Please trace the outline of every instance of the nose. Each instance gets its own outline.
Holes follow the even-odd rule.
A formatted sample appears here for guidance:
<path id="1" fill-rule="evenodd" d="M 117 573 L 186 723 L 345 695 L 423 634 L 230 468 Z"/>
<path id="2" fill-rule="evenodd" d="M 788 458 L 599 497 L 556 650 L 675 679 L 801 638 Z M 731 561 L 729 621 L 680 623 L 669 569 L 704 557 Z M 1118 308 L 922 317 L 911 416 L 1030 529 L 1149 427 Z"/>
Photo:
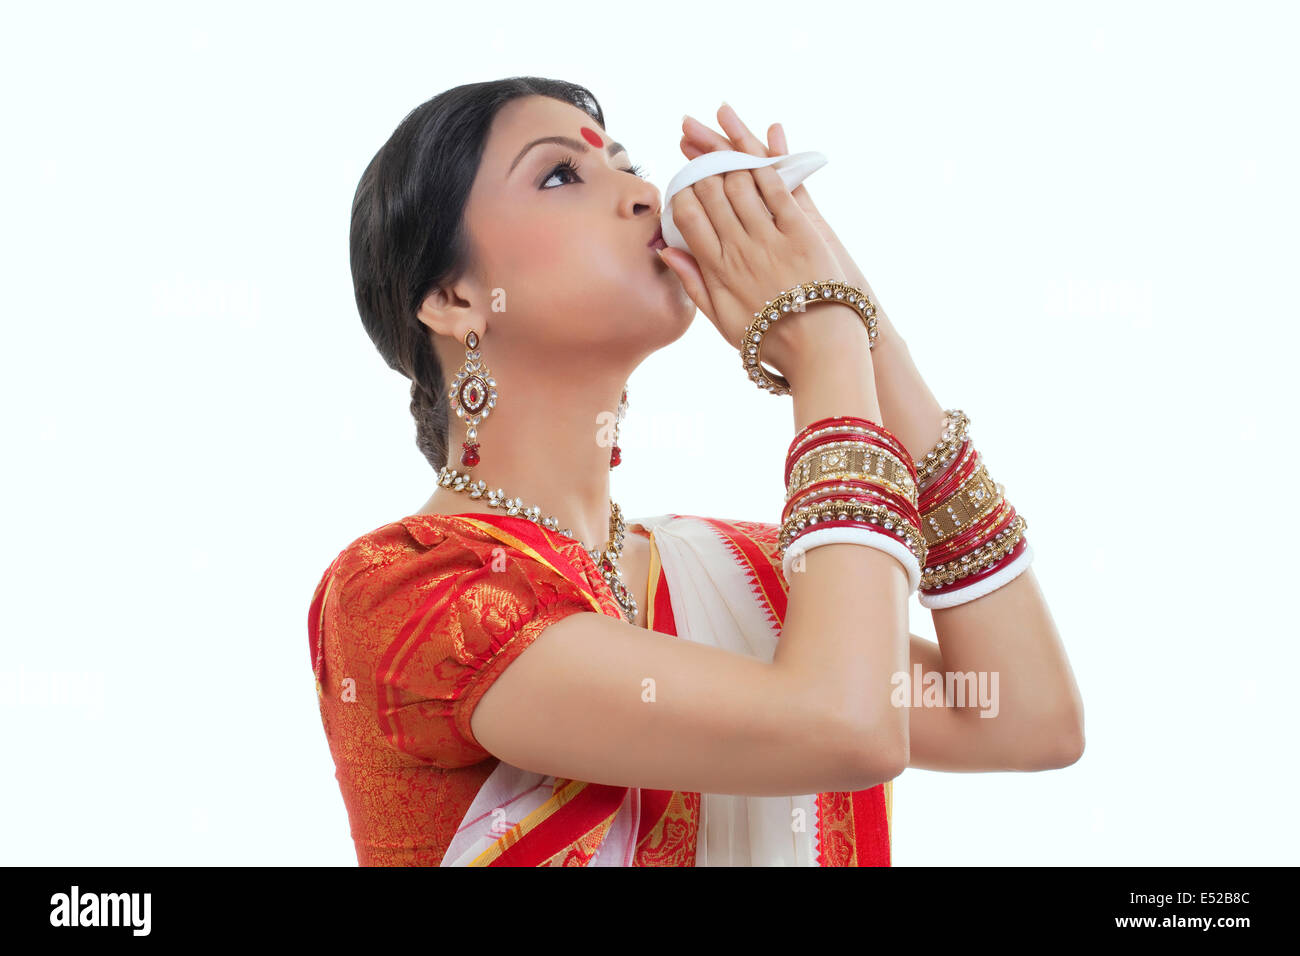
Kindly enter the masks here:
<path id="1" fill-rule="evenodd" d="M 638 179 L 624 196 L 625 212 L 634 217 L 644 216 L 648 213 L 657 217 L 662 214 L 661 196 L 659 191 L 651 181 Z"/>

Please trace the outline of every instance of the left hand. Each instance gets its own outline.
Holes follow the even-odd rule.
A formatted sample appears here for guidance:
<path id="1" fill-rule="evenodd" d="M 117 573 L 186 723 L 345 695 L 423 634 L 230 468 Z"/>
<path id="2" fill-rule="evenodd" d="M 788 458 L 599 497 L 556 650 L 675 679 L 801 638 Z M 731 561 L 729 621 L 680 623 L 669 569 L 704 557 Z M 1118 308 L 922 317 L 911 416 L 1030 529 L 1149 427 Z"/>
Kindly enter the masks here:
<path id="1" fill-rule="evenodd" d="M 683 122 L 683 136 L 679 144 L 688 161 L 713 150 L 732 150 L 762 157 L 783 155 L 789 152 L 782 124 L 772 124 L 768 130 L 768 146 L 764 145 L 746 126 L 728 104 L 718 109 L 718 122 L 731 139 L 726 138 L 688 115 Z M 829 246 L 847 281 L 865 291 L 877 305 L 879 320 L 883 323 L 886 319 L 875 295 L 861 271 L 853 261 L 829 225 L 817 210 L 804 185 L 800 185 L 791 191 L 791 196 L 807 215 L 818 232 Z"/>

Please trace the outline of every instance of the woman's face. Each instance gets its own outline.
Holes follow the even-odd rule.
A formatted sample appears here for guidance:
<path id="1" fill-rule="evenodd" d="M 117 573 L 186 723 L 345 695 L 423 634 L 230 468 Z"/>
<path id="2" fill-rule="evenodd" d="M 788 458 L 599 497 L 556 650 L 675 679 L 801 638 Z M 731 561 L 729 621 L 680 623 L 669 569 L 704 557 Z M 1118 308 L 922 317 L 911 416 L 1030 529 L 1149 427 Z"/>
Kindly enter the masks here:
<path id="1" fill-rule="evenodd" d="M 659 225 L 660 193 L 654 185 L 629 170 L 635 161 L 582 109 L 550 97 L 530 96 L 509 101 L 495 116 L 465 212 L 475 276 L 488 296 L 486 341 L 490 343 L 493 324 L 506 323 L 512 343 L 537 351 L 609 345 L 603 356 L 624 345 L 629 356 L 646 354 L 683 335 L 697 311 L 678 279 L 647 244 Z"/>

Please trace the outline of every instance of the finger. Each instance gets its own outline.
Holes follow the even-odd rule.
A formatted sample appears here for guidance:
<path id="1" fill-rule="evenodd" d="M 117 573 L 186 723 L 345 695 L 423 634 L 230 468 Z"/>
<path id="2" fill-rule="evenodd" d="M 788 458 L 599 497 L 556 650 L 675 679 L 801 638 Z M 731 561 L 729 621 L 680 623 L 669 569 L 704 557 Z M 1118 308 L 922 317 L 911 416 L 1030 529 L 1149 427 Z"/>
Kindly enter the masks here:
<path id="1" fill-rule="evenodd" d="M 811 198 L 803 183 L 802 182 L 797 188 L 791 191 L 792 197 L 799 206 L 809 217 L 815 220 L 822 218 Z"/>
<path id="2" fill-rule="evenodd" d="M 701 153 L 717 150 L 731 150 L 735 148 L 732 143 L 720 134 L 692 117 L 686 116 L 683 122 L 683 130 L 685 138 L 696 144 Z"/>
<path id="3" fill-rule="evenodd" d="M 789 148 L 783 124 L 775 123 L 769 129 L 768 135 L 773 155 L 789 155 Z M 806 212 L 813 217 L 820 218 L 804 185 L 800 183 L 791 193 L 797 204 Z"/>
<path id="4" fill-rule="evenodd" d="M 693 159 L 709 151 L 700 148 L 691 140 L 683 136 L 679 142 L 680 148 L 688 160 Z"/>
<path id="5" fill-rule="evenodd" d="M 731 197 L 732 204 L 747 234 L 754 236 L 761 235 L 763 229 L 773 225 L 773 217 L 762 202 L 757 186 L 750 178 L 753 189 L 746 194 L 739 194 Z M 689 160 L 705 154 L 683 137 L 679 145 Z"/>
<path id="6" fill-rule="evenodd" d="M 774 155 L 769 149 L 752 136 L 743 142 L 727 139 L 704 124 L 687 115 L 683 121 L 684 136 L 682 142 L 690 145 L 689 150 L 685 144 L 681 147 L 688 160 L 715 150 L 733 150 L 763 157 Z"/>
<path id="7" fill-rule="evenodd" d="M 737 215 L 725 190 L 723 179 L 732 173 L 710 175 L 698 181 L 691 186 L 707 214 L 713 229 L 723 249 L 739 247 L 748 241 L 748 234 Z"/>
<path id="8" fill-rule="evenodd" d="M 766 241 L 769 236 L 777 231 L 772 217 L 763 202 L 751 170 L 739 170 L 726 173 L 723 178 L 723 189 L 729 200 L 736 215 L 748 236 L 757 241 Z"/>
<path id="9" fill-rule="evenodd" d="M 770 155 L 765 144 L 755 136 L 741 120 L 733 108 L 729 104 L 725 104 L 718 109 L 718 119 L 724 131 L 729 135 L 737 150 L 765 157 Z"/>
<path id="10" fill-rule="evenodd" d="M 768 132 L 769 150 L 769 155 L 787 155 L 789 150 L 783 126 L 779 122 L 771 125 Z"/>
<path id="11" fill-rule="evenodd" d="M 698 308 L 702 312 L 713 321 L 716 314 L 701 271 L 694 257 L 682 250 L 671 247 L 658 251 L 661 258 L 678 278 L 687 294 Z"/>
<path id="12" fill-rule="evenodd" d="M 708 215 L 692 186 L 678 191 L 672 199 L 673 220 L 696 259 L 710 265 L 717 263 L 721 254 L 721 244 Z"/>
<path id="13" fill-rule="evenodd" d="M 771 165 L 754 169 L 750 171 L 766 205 L 773 215 L 776 228 L 787 235 L 796 232 L 807 220 L 792 197 L 779 173 Z"/>

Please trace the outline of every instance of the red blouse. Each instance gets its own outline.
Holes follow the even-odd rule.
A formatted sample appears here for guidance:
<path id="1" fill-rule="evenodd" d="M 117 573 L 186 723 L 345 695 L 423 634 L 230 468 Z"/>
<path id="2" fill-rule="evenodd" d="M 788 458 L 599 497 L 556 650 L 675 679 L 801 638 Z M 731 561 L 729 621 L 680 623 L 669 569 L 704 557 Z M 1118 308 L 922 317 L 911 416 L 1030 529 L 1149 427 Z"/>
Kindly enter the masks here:
<path id="1" fill-rule="evenodd" d="M 351 542 L 328 567 L 314 593 L 309 614 L 309 632 L 321 714 L 360 865 L 438 865 L 473 799 L 499 761 L 475 740 L 471 726 L 472 711 L 494 680 L 547 626 L 573 613 L 601 610 L 567 578 L 463 517 L 420 514 L 385 525 Z M 633 865 L 694 866 L 700 794 L 642 789 L 643 826 Z M 622 616 L 611 592 L 580 542 L 552 533 L 553 544 L 579 569 L 609 615 Z M 510 521 L 533 522 L 497 514 L 492 522 Z"/>

